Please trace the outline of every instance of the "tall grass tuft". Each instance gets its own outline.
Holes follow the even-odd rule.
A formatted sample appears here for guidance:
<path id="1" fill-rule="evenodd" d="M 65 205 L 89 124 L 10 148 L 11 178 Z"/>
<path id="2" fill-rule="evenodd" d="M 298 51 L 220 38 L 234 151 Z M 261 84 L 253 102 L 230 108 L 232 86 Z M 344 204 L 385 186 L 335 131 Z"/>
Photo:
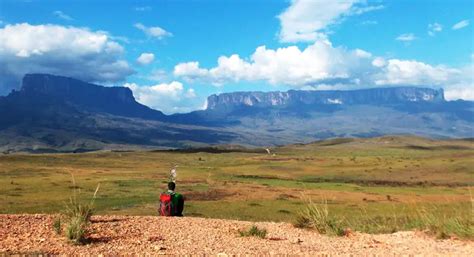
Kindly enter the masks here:
<path id="1" fill-rule="evenodd" d="M 74 244 L 84 244 L 86 241 L 86 236 L 85 238 L 87 226 L 87 222 L 83 222 L 85 221 L 80 217 L 72 217 L 69 221 L 69 222 L 66 229 L 66 236 L 68 240 Z"/>
<path id="2" fill-rule="evenodd" d="M 338 235 L 340 236 L 344 234 L 343 220 L 339 219 L 330 213 L 326 199 L 323 199 L 321 203 L 319 204 L 314 203 L 311 199 L 307 198 L 307 203 L 304 209 L 299 212 L 296 218 L 294 225 L 295 227 L 316 229 L 320 234 Z"/>
<path id="3" fill-rule="evenodd" d="M 93 209 L 95 200 L 101 184 L 98 184 L 92 198 L 89 202 L 84 203 L 78 200 L 76 191 L 77 189 L 74 177 L 71 173 L 72 177 L 73 189 L 73 195 L 70 199 L 69 203 L 66 203 L 65 208 L 63 214 L 66 218 L 67 222 L 66 229 L 66 236 L 68 240 L 75 244 L 81 244 L 85 243 L 87 230 L 91 217 L 93 213 Z"/>
<path id="4" fill-rule="evenodd" d="M 58 235 L 61 234 L 61 228 L 62 230 L 61 224 L 62 226 L 61 222 L 61 218 L 59 217 L 58 217 L 54 220 L 53 224 L 53 228 L 54 230 Z"/>
<path id="5" fill-rule="evenodd" d="M 445 239 L 451 237 L 453 234 L 463 238 L 474 238 L 474 202 L 471 194 L 471 211 L 466 213 L 457 210 L 453 210 L 456 215 L 447 215 L 444 213 L 435 205 L 425 206 L 417 209 L 415 221 L 419 228 L 427 230 L 430 233 L 434 235 L 439 239 Z"/>
<path id="6" fill-rule="evenodd" d="M 361 207 L 359 215 L 352 213 L 351 216 L 337 216 L 332 213 L 328 207 L 326 199 L 319 204 L 316 204 L 309 200 L 302 210 L 298 214 L 294 223 L 294 227 L 305 228 L 312 228 L 323 234 L 344 235 L 344 228 L 350 228 L 354 230 L 366 233 L 393 233 L 398 231 L 411 230 L 415 229 L 424 231 L 435 236 L 439 239 L 444 239 L 456 236 L 461 238 L 474 239 L 474 201 L 471 196 L 471 210 L 466 210 L 466 205 L 453 206 L 453 209 L 449 212 L 444 208 L 438 204 L 414 204 L 406 209 L 400 209 L 400 206 L 392 205 L 393 210 L 385 214 L 372 213 Z"/>

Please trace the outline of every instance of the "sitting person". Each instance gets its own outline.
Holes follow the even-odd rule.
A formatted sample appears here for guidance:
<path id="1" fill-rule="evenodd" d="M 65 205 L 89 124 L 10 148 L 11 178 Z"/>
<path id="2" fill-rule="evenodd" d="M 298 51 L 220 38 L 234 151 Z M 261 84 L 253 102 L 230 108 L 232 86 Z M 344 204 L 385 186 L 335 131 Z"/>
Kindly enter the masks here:
<path id="1" fill-rule="evenodd" d="M 172 182 L 168 182 L 168 190 L 165 192 L 161 193 L 160 198 L 160 203 L 159 212 L 161 216 L 183 216 L 182 214 L 184 207 L 184 197 L 180 194 L 175 192 L 176 183 Z"/>

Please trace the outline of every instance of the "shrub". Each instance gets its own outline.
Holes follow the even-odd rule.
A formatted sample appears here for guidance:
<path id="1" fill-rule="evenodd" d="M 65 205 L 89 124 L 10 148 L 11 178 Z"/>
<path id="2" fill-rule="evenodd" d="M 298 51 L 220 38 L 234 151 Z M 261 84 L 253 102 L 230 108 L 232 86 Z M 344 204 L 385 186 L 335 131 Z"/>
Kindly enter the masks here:
<path id="1" fill-rule="evenodd" d="M 265 238 L 267 234 L 267 230 L 265 229 L 259 229 L 257 226 L 253 225 L 249 230 L 245 231 L 239 231 L 240 236 L 244 237 L 245 236 L 255 236 L 263 239 L 264 238 Z"/>

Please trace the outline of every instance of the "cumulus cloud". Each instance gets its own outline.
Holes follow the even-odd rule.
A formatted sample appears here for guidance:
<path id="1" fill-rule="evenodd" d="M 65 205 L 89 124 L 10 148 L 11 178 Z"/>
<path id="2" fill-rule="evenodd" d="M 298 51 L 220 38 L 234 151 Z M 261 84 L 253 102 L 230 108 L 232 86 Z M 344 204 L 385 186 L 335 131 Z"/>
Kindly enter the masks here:
<path id="1" fill-rule="evenodd" d="M 441 24 L 434 22 L 436 23 L 429 24 L 428 27 L 428 33 L 430 36 L 434 36 L 437 32 L 441 32 L 443 27 L 442 26 Z"/>
<path id="2" fill-rule="evenodd" d="M 397 37 L 396 40 L 405 42 L 409 42 L 415 40 L 416 38 L 414 34 L 412 33 L 405 33 L 407 34 L 402 34 Z"/>
<path id="3" fill-rule="evenodd" d="M 160 27 L 157 26 L 153 27 L 148 27 L 140 23 L 136 23 L 135 25 L 134 23 L 134 27 L 142 31 L 147 35 L 158 39 L 162 39 L 166 37 L 170 37 L 173 36 L 172 33 L 169 32 Z"/>
<path id="4" fill-rule="evenodd" d="M 360 79 L 359 70 L 371 70 L 373 66 L 371 64 L 371 54 L 365 51 L 359 49 L 353 50 L 337 47 L 333 47 L 329 41 L 318 41 L 301 51 L 297 46 L 292 46 L 275 49 L 268 49 L 264 46 L 258 47 L 249 59 L 251 61 L 246 61 L 236 54 L 229 56 L 222 56 L 218 58 L 216 67 L 208 69 L 201 68 L 198 62 L 193 62 L 181 63 L 175 66 L 174 71 L 174 75 L 185 79 L 189 81 L 198 80 L 203 80 L 218 85 L 230 82 L 236 82 L 244 80 L 249 81 L 265 81 L 271 84 L 281 84 L 290 85 L 298 87 L 304 85 L 314 84 L 323 82 L 354 80 Z"/>
<path id="5" fill-rule="evenodd" d="M 196 97 L 194 89 L 190 88 L 186 90 L 181 82 L 175 81 L 168 83 L 164 83 L 148 86 L 141 86 L 135 83 L 127 83 L 123 85 L 131 89 L 137 101 L 152 108 L 162 111 L 169 114 L 179 112 L 186 112 L 197 108 L 190 103 L 189 100 Z"/>
<path id="6" fill-rule="evenodd" d="M 377 57 L 373 59 L 372 64 L 374 66 L 379 68 L 385 66 L 386 64 L 386 62 L 384 58 L 380 57 Z"/>
<path id="7" fill-rule="evenodd" d="M 351 0 L 337 1 L 329 0 L 325 1 L 303 0 L 292 0 L 291 5 L 282 13 L 278 17 L 280 21 L 281 27 L 279 34 L 280 41 L 288 43 L 301 42 L 313 42 L 320 39 L 324 39 L 327 37 L 326 32 L 327 27 L 339 23 L 343 17 L 353 15 L 360 15 L 367 12 L 383 9 L 385 7 L 381 5 L 370 6 L 365 4 L 365 1 L 357 0 Z"/>
<path id="8" fill-rule="evenodd" d="M 386 59 L 379 56 L 374 56 L 370 53 L 360 49 L 351 50 L 341 47 L 334 47 L 329 41 L 318 41 L 302 50 L 295 46 L 291 46 L 275 49 L 269 49 L 264 46 L 259 46 L 249 58 L 243 58 L 236 54 L 218 57 L 217 66 L 210 68 L 201 67 L 197 61 L 176 64 L 173 74 L 189 82 L 200 82 L 211 83 L 218 86 L 231 82 L 238 82 L 242 81 L 255 82 L 261 81 L 275 85 L 284 85 L 299 89 L 352 89 L 364 87 L 395 86 L 406 86 L 411 85 L 427 87 L 442 87 L 450 91 L 453 97 L 461 88 L 463 93 L 456 95 L 469 97 L 469 93 L 474 91 L 472 79 L 473 70 L 462 68 L 454 68 L 441 65 L 435 66 L 414 60 Z"/>
<path id="9" fill-rule="evenodd" d="M 457 99 L 469 100 L 474 101 L 474 90 L 473 88 L 459 87 L 457 88 L 449 88 L 445 90 L 445 98 L 448 100 L 459 100 Z"/>
<path id="10" fill-rule="evenodd" d="M 104 32 L 94 32 L 86 28 L 68 27 L 57 25 L 31 25 L 27 23 L 8 25 L 0 29 L 0 78 L 0 94 L 8 93 L 12 88 L 18 88 L 22 76 L 27 73 L 48 73 L 73 77 L 92 82 L 114 82 L 123 80 L 134 72 L 126 61 L 122 59 L 124 50 L 122 46 L 113 40 Z"/>
<path id="11" fill-rule="evenodd" d="M 145 65 L 149 64 L 154 61 L 155 57 L 153 53 L 142 53 L 137 59 L 137 63 L 142 64 L 140 65 Z"/>
<path id="12" fill-rule="evenodd" d="M 453 30 L 457 30 L 468 26 L 469 24 L 469 20 L 463 20 L 453 25 L 452 28 Z"/>
<path id="13" fill-rule="evenodd" d="M 73 19 L 72 17 L 68 15 L 61 11 L 54 11 L 53 14 L 57 17 L 64 20 L 68 21 L 72 21 Z"/>
<path id="14" fill-rule="evenodd" d="M 443 66 L 434 66 L 413 60 L 407 60 L 391 59 L 383 66 L 379 66 L 382 68 L 375 77 L 375 85 L 422 85 L 441 86 L 459 77 L 462 73 L 460 70 Z"/>
<path id="15" fill-rule="evenodd" d="M 474 81 L 473 77 L 474 71 L 474 64 L 472 63 L 460 69 L 460 74 L 458 77 L 457 81 L 448 84 L 445 88 L 445 95 L 446 99 L 451 100 L 461 99 L 474 101 Z"/>

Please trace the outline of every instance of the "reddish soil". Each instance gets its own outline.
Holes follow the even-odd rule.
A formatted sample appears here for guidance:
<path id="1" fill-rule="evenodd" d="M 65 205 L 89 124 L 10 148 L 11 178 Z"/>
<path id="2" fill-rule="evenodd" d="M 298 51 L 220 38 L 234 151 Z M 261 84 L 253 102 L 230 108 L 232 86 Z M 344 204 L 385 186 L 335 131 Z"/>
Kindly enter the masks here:
<path id="1" fill-rule="evenodd" d="M 392 255 L 459 256 L 471 256 L 474 251 L 474 242 L 453 239 L 445 240 L 437 240 L 420 232 L 400 232 L 392 234 L 376 235 L 353 233 L 347 237 L 332 237 L 320 235 L 313 231 L 295 228 L 289 223 L 253 222 L 197 218 L 176 218 L 141 216 L 93 216 L 87 245 L 73 245 L 66 241 L 65 236 L 57 235 L 52 226 L 55 216 L 47 215 L 0 215 L 0 256 L 7 254 L 38 254 L 95 255 L 162 254 L 227 255 L 244 254 L 267 255 L 284 254 L 313 256 L 318 255 L 368 255 L 387 256 Z M 254 224 L 269 231 L 266 238 L 248 237 L 241 237 L 237 231 L 247 229 Z"/>

